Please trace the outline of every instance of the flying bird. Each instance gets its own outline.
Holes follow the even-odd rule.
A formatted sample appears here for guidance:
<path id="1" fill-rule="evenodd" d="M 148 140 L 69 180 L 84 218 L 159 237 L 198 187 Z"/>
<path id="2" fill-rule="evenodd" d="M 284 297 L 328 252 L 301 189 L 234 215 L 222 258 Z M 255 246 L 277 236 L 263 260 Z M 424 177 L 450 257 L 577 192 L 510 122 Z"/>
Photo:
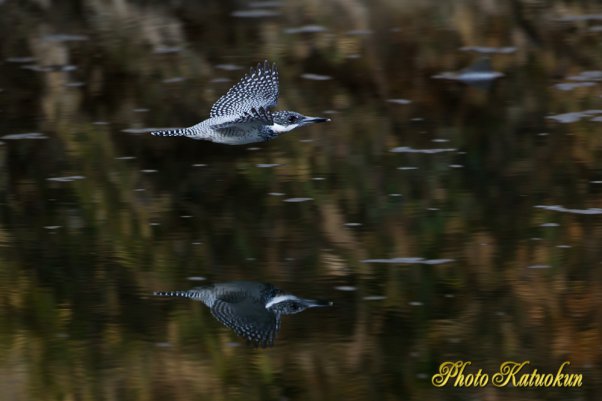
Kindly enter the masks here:
<path id="1" fill-rule="evenodd" d="M 267 347 L 272 346 L 278 332 L 282 315 L 295 314 L 314 307 L 332 306 L 333 302 L 329 301 L 306 299 L 281 290 L 268 283 L 263 283 L 251 281 L 233 281 L 198 287 L 184 291 L 160 291 L 154 292 L 154 296 L 183 297 L 202 302 L 209 307 L 212 314 L 216 319 L 255 346 Z"/>
<path id="2" fill-rule="evenodd" d="M 277 103 L 279 92 L 279 75 L 275 64 L 270 64 L 266 61 L 259 64 L 247 74 L 212 106 L 209 118 L 193 126 L 186 128 L 151 132 L 156 136 L 182 136 L 231 145 L 239 145 L 272 140 L 282 134 L 304 125 L 331 121 L 327 118 L 305 116 L 295 111 L 270 111 Z"/>

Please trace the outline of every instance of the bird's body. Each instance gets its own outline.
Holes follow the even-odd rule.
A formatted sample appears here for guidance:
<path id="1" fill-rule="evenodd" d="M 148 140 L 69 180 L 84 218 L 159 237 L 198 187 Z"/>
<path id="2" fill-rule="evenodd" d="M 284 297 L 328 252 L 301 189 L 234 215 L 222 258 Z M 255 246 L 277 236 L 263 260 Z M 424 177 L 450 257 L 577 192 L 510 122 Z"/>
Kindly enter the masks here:
<path id="1" fill-rule="evenodd" d="M 270 284 L 250 281 L 234 281 L 203 286 L 184 291 L 162 291 L 153 293 L 157 296 L 184 297 L 202 302 L 209 307 L 213 316 L 223 324 L 230 328 L 253 344 L 263 346 L 272 346 L 280 325 L 281 315 L 298 313 L 308 308 L 333 305 L 331 302 L 305 299 L 286 293 Z"/>
<path id="2" fill-rule="evenodd" d="M 278 72 L 275 65 L 269 65 L 266 61 L 255 69 L 251 68 L 250 74 L 246 75 L 213 105 L 208 119 L 188 128 L 160 131 L 151 133 L 156 136 L 183 136 L 225 144 L 237 145 L 268 141 L 284 133 L 303 125 L 320 122 L 330 121 L 329 119 L 316 117 L 308 117 L 292 111 L 281 111 L 272 113 L 269 109 L 276 105 L 279 93 L 278 80 Z"/>
<path id="3" fill-rule="evenodd" d="M 210 118 L 188 128 L 153 133 L 153 135 L 168 136 L 186 136 L 195 139 L 206 140 L 218 143 L 232 145 L 241 145 L 251 143 L 268 141 L 276 136 L 265 126 L 249 127 L 246 129 L 234 126 L 220 130 L 212 128 L 217 125 L 232 123 L 236 117 L 230 116 L 219 116 Z"/>
<path id="4" fill-rule="evenodd" d="M 207 307 L 212 308 L 218 299 L 222 299 L 231 300 L 233 296 L 242 296 L 247 297 L 253 302 L 264 305 L 267 304 L 268 300 L 276 296 L 280 290 L 267 283 L 254 282 L 250 281 L 232 281 L 234 282 L 217 283 L 193 288 L 189 290 L 179 291 L 158 291 L 153 294 L 157 296 L 184 297 L 203 302 Z"/>

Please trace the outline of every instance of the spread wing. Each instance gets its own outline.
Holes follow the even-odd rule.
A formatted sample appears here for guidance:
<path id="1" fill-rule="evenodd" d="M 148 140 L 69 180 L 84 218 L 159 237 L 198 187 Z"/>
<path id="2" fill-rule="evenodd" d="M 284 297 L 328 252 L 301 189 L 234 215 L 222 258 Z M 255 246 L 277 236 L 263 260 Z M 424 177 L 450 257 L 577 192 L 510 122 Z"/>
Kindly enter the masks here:
<path id="1" fill-rule="evenodd" d="M 259 110 L 253 109 L 234 119 L 227 120 L 224 122 L 211 125 L 214 130 L 218 131 L 221 135 L 233 137 L 243 137 L 250 132 L 262 130 L 266 125 L 271 125 L 274 123 L 274 119 L 271 113 L 261 107 Z"/>
<path id="2" fill-rule="evenodd" d="M 227 300 L 221 299 L 216 300 L 211 309 L 211 312 L 216 319 L 256 346 L 267 347 L 273 346 L 275 338 L 280 326 L 280 316 L 266 309 L 264 305 L 247 297 L 244 299 L 231 299 Z"/>
<path id="3" fill-rule="evenodd" d="M 251 68 L 249 74 L 246 75 L 224 95 L 215 102 L 210 111 L 210 117 L 241 114 L 249 111 L 254 108 L 257 109 L 262 108 L 267 109 L 276 105 L 279 93 L 278 84 L 278 73 L 275 64 L 270 65 L 266 60 L 263 64 L 259 63 L 256 69 Z"/>
<path id="4" fill-rule="evenodd" d="M 238 117 L 227 121 L 211 125 L 212 129 L 226 133 L 232 131 L 237 131 L 241 130 L 244 132 L 248 131 L 268 125 L 273 125 L 273 116 L 269 111 L 261 107 L 257 109 L 252 107 L 250 110 L 243 113 Z"/>

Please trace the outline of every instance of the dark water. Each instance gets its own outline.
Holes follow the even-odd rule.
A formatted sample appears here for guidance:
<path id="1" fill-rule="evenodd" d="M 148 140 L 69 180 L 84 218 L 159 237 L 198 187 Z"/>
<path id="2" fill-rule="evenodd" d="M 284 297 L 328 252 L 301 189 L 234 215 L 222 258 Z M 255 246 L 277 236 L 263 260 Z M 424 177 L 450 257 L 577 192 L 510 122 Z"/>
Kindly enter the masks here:
<path id="1" fill-rule="evenodd" d="M 227 1 L 0 1 L 0 290 L 0 400 L 503 400 L 593 400 L 602 398 L 602 89 L 602 7 L 591 1 L 322 1 L 243 2 Z M 232 147 L 181 138 L 156 138 L 142 133 L 151 127 L 187 127 L 207 117 L 210 107 L 249 67 L 265 59 L 278 63 L 281 79 L 280 108 L 333 118 L 333 122 L 297 130 L 270 143 Z M 154 299 L 155 290 L 187 289 L 205 283 L 233 280 L 265 281 L 304 297 L 332 299 L 336 306 L 285 317 L 274 348 L 253 349 L 215 321 L 205 306 L 185 299 Z M 504 361 L 528 361 L 541 372 L 556 372 L 563 361 L 571 361 L 568 371 L 584 375 L 581 388 L 436 388 L 430 381 L 443 361 L 472 361 L 471 371 L 496 372 Z M 503 77 L 484 85 L 432 78 L 445 72 L 462 70 L 485 54 Z"/>

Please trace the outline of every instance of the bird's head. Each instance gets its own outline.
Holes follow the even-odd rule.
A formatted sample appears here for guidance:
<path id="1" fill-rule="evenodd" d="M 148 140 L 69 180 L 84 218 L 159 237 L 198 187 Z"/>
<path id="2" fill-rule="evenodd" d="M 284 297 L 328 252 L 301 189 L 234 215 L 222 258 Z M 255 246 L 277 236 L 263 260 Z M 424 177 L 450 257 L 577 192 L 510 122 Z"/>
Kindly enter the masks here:
<path id="1" fill-rule="evenodd" d="M 305 116 L 299 113 L 292 111 L 279 111 L 273 113 L 273 118 L 274 124 L 271 126 L 274 132 L 281 133 L 287 132 L 292 130 L 298 127 L 311 124 L 323 122 L 328 122 L 331 120 L 327 118 L 317 117 L 313 117 Z"/>
<path id="2" fill-rule="evenodd" d="M 307 299 L 301 298 L 291 294 L 281 294 L 283 295 L 278 295 L 269 301 L 266 305 L 266 309 L 279 314 L 295 314 L 303 311 L 308 308 L 330 306 L 334 305 L 332 301 L 318 300 Z"/>

